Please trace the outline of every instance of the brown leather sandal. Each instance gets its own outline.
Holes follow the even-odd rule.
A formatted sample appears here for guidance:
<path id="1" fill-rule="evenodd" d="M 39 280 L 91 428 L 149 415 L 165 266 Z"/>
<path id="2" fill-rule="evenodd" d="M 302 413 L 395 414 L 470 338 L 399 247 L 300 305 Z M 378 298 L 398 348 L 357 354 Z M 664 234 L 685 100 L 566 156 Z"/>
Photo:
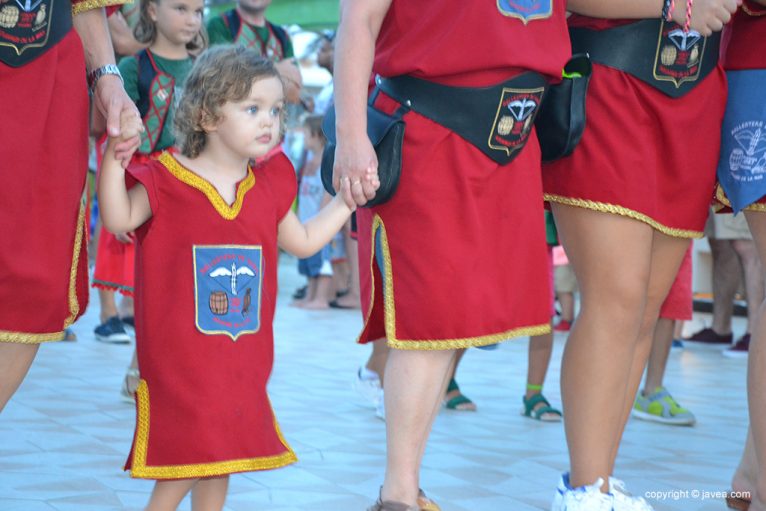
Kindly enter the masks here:
<path id="1" fill-rule="evenodd" d="M 403 503 L 392 501 L 383 501 L 379 498 L 377 502 L 366 511 L 441 511 L 440 507 L 432 500 L 428 498 L 422 489 L 419 489 L 419 494 L 417 500 L 417 506 L 409 506 Z"/>

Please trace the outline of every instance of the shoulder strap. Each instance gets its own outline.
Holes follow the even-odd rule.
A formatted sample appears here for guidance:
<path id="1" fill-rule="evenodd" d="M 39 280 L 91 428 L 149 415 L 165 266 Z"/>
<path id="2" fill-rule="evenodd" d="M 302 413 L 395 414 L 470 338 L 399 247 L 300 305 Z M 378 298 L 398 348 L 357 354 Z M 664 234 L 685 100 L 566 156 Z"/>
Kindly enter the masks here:
<path id="1" fill-rule="evenodd" d="M 236 41 L 238 36 L 241 25 L 241 20 L 235 8 L 230 10 L 225 12 L 222 17 L 231 34 L 232 41 Z"/>
<path id="2" fill-rule="evenodd" d="M 280 44 L 282 51 L 282 57 L 285 58 L 286 54 L 287 47 L 289 43 L 289 37 L 285 29 L 280 26 L 276 25 L 272 23 L 267 20 L 266 24 L 275 35 L 277 39 Z"/>
<path id="3" fill-rule="evenodd" d="M 150 107 L 150 91 L 152 82 L 157 73 L 157 70 L 149 56 L 147 49 L 143 49 L 135 55 L 137 61 L 138 71 L 138 90 L 139 98 L 137 102 L 137 107 L 142 118 L 144 118 Z"/>

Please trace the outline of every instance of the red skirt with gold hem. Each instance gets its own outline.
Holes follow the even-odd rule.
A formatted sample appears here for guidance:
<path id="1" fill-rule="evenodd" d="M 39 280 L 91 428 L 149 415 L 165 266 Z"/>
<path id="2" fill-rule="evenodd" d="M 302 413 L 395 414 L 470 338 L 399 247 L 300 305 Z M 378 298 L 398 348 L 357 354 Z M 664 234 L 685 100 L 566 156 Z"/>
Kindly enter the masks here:
<path id="1" fill-rule="evenodd" d="M 526 146 L 511 164 L 500 167 L 476 148 L 445 128 L 411 111 L 404 117 L 406 124 L 401 180 L 393 198 L 383 205 L 357 210 L 362 302 L 365 324 L 358 342 L 367 342 L 385 337 L 392 348 L 420 350 L 454 349 L 492 344 L 516 337 L 542 334 L 549 331 L 550 297 L 538 143 L 533 132 Z M 376 105 L 387 112 L 397 107 L 393 101 L 381 94 Z"/>
<path id="2" fill-rule="evenodd" d="M 625 216 L 644 222 L 666 235 L 685 238 L 702 237 L 715 183 L 720 144 L 720 130 L 726 102 L 726 79 L 720 67 L 713 71 L 691 91 L 679 99 L 673 99 L 627 73 L 595 64 L 586 104 L 587 126 L 580 144 L 571 156 L 543 166 L 543 185 L 547 201 Z"/>

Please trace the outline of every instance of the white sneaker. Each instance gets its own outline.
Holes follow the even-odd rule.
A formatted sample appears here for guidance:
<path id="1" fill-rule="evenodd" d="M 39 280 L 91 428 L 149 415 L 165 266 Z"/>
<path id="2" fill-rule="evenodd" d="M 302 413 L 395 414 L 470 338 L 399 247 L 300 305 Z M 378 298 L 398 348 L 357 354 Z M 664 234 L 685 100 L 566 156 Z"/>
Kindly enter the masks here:
<path id="1" fill-rule="evenodd" d="M 615 511 L 614 504 L 614 499 L 612 495 L 602 493 L 600 489 L 603 484 L 603 479 L 599 478 L 594 484 L 573 488 L 569 487 L 569 474 L 565 472 L 560 479 L 551 509 L 551 511 Z"/>
<path id="2" fill-rule="evenodd" d="M 614 499 L 614 511 L 653 511 L 653 509 L 643 497 L 636 497 L 631 495 L 627 490 L 623 481 L 613 477 L 609 477 L 609 487 Z"/>
<path id="3" fill-rule="evenodd" d="M 382 389 L 380 381 L 376 374 L 375 377 L 369 377 L 371 372 L 362 366 L 358 369 L 352 382 L 352 387 L 363 399 L 366 404 L 368 404 L 377 409 L 379 401 L 382 399 Z M 362 375 L 363 371 L 365 374 L 364 378 Z"/>

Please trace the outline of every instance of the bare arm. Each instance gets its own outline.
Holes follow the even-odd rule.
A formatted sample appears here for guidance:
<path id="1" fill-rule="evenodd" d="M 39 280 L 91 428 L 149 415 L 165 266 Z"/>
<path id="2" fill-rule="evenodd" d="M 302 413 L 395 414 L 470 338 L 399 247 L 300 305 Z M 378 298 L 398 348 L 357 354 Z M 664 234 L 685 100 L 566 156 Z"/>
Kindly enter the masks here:
<path id="1" fill-rule="evenodd" d="M 290 103 L 298 103 L 300 100 L 300 94 L 302 86 L 302 79 L 299 68 L 293 59 L 287 59 L 275 63 L 275 67 L 280 74 L 284 83 L 285 95 L 286 101 Z"/>
<path id="2" fill-rule="evenodd" d="M 112 233 L 120 233 L 133 231 L 149 219 L 152 215 L 148 194 L 144 186 L 139 183 L 128 191 L 125 182 L 125 171 L 119 160 L 115 158 L 114 149 L 119 140 L 115 137 L 110 137 L 106 148 L 102 165 L 98 178 L 97 189 L 100 212 L 104 226 Z M 121 130 L 127 136 L 137 135 L 144 127 L 138 115 L 123 114 Z"/>
<path id="3" fill-rule="evenodd" d="M 357 205 L 362 205 L 375 196 L 377 177 L 377 159 L 366 131 L 366 105 L 368 85 L 372 70 L 375 42 L 392 0 L 340 0 L 340 23 L 336 41 L 334 75 L 337 142 L 333 183 L 337 191 L 340 186 L 340 178 L 347 177 L 352 181 L 351 192 Z"/>
<path id="4" fill-rule="evenodd" d="M 664 0 L 567 0 L 567 10 L 587 16 L 610 19 L 621 18 L 638 19 L 657 18 L 661 16 Z M 692 11 L 691 28 L 706 36 L 715 31 L 720 31 L 729 20 L 742 0 L 694 0 Z M 686 2 L 682 0 L 676 0 L 672 20 L 681 25 L 685 24 L 686 10 Z"/>
<path id="5" fill-rule="evenodd" d="M 291 209 L 279 223 L 278 242 L 283 249 L 301 258 L 309 257 L 317 252 L 324 246 L 341 230 L 353 211 L 344 201 L 342 195 L 338 194 L 314 217 L 302 224 Z M 344 179 L 343 185 L 346 189 L 349 185 L 348 181 Z"/>
<path id="6" fill-rule="evenodd" d="M 124 17 L 120 11 L 116 11 L 115 13 L 108 17 L 108 27 L 111 35 L 111 39 L 114 49 L 118 55 L 133 55 L 148 46 L 136 40 L 131 29 L 128 25 Z"/>
<path id="7" fill-rule="evenodd" d="M 104 8 L 83 11 L 75 16 L 73 22 L 75 28 L 82 41 L 85 54 L 86 66 L 89 71 L 106 65 L 115 63 L 114 53 L 110 38 Z M 136 107 L 125 92 L 120 79 L 114 75 L 105 75 L 98 80 L 94 95 L 94 103 L 107 120 L 107 130 L 110 136 L 115 137 L 120 136 L 120 117 L 123 112 L 134 112 L 138 115 Z M 121 160 L 123 165 L 127 165 L 131 154 L 138 146 L 140 140 L 138 136 L 129 139 L 124 139 L 116 147 L 117 158 Z"/>

